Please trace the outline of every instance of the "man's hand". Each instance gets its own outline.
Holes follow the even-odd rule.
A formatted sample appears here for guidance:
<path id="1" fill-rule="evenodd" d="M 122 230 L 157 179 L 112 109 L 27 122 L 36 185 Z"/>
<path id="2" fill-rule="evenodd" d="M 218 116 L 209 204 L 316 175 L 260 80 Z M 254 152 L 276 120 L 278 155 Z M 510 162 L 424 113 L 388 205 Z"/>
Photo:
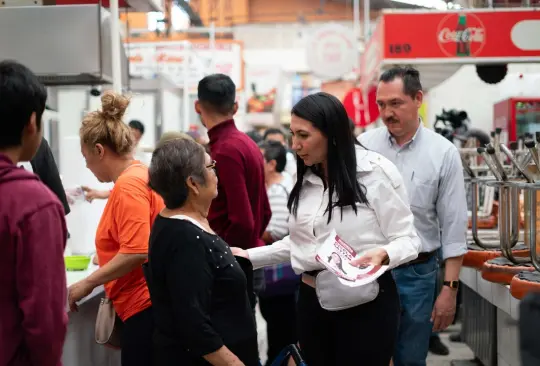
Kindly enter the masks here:
<path id="1" fill-rule="evenodd" d="M 439 295 L 436 300 L 432 313 L 431 320 L 433 324 L 433 331 L 436 332 L 442 331 L 446 329 L 452 323 L 455 316 L 456 308 L 456 300 L 457 290 L 451 288 L 447 286 L 443 286 Z"/>
<path id="2" fill-rule="evenodd" d="M 249 255 L 247 251 L 243 249 L 236 247 L 231 247 L 231 251 L 234 256 L 242 257 L 245 258 L 249 260 Z"/>
<path id="3" fill-rule="evenodd" d="M 108 191 L 101 191 L 92 189 L 86 186 L 82 186 L 81 188 L 85 193 L 85 199 L 89 202 L 91 203 L 94 199 L 108 199 L 110 192 Z"/>
<path id="4" fill-rule="evenodd" d="M 349 263 L 353 266 L 372 265 L 378 266 L 387 264 L 389 259 L 387 251 L 383 248 L 373 248 L 375 249 L 368 250 L 365 254 L 360 257 L 354 259 Z"/>
<path id="5" fill-rule="evenodd" d="M 78 310 L 77 302 L 81 300 L 92 292 L 94 288 L 89 282 L 85 279 L 74 284 L 68 288 L 68 299 L 70 310 L 74 312 Z"/>

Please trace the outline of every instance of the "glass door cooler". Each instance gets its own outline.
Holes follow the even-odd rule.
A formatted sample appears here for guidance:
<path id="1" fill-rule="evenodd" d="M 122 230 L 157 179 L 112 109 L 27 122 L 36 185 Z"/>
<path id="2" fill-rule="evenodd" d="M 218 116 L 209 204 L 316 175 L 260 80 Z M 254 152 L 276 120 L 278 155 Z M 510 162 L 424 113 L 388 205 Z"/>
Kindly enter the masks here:
<path id="1" fill-rule="evenodd" d="M 518 137 L 522 137 L 528 134 L 534 136 L 536 132 L 540 132 L 540 98 L 521 97 L 511 98 L 499 102 L 494 105 L 494 128 L 501 128 L 501 142 L 508 144 L 509 141 L 517 141 Z"/>

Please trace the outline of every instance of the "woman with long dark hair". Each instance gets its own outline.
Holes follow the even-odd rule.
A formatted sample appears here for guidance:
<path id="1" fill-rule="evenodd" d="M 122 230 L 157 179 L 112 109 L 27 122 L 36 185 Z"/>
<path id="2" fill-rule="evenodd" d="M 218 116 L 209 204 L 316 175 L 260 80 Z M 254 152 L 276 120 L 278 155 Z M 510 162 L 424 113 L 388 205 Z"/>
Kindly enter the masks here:
<path id="1" fill-rule="evenodd" d="M 290 127 L 293 141 L 292 149 L 297 153 L 297 181 L 290 195 L 288 205 L 291 215 L 289 226 L 290 235 L 271 245 L 248 250 L 234 249 L 234 254 L 250 258 L 255 268 L 291 261 L 294 271 L 303 275 L 298 302 L 299 343 L 309 366 L 355 366 L 360 363 L 372 366 L 388 366 L 394 350 L 400 314 L 399 299 L 395 283 L 389 271 L 370 284 L 353 288 L 343 285 L 316 260 L 316 252 L 333 231 L 359 255 L 354 263 L 379 265 L 387 264 L 392 268 L 416 258 L 419 251 L 420 243 L 414 227 L 404 182 L 396 167 L 383 157 L 362 147 L 352 134 L 345 109 L 338 99 L 328 93 L 317 93 L 301 99 L 293 108 Z"/>

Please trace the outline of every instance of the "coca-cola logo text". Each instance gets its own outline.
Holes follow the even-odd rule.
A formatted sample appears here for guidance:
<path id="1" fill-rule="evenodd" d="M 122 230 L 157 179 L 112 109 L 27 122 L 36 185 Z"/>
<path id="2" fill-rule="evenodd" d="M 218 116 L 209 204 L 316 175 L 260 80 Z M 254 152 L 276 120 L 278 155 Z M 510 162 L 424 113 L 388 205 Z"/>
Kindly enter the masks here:
<path id="1" fill-rule="evenodd" d="M 482 13 L 465 12 L 460 13 L 451 13 L 444 16 L 438 26 L 436 35 L 438 45 L 444 56 L 451 58 L 460 58 L 481 57 L 481 52 L 485 45 L 488 36 L 486 28 L 479 16 Z"/>
<path id="2" fill-rule="evenodd" d="M 476 27 L 471 27 L 464 30 L 453 30 L 449 28 L 444 28 L 440 31 L 438 36 L 439 42 L 443 43 L 454 42 L 454 43 L 461 42 L 478 42 L 482 43 L 485 39 L 485 29 Z"/>

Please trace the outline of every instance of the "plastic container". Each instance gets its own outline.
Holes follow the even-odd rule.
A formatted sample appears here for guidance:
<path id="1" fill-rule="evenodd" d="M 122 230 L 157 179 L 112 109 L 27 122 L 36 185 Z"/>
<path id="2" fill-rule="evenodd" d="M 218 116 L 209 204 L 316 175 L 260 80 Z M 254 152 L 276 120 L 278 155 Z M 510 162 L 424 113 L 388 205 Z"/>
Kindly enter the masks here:
<path id="1" fill-rule="evenodd" d="M 91 260 L 90 256 L 75 255 L 73 256 L 68 256 L 64 257 L 65 261 L 66 270 L 71 271 L 83 271 L 87 269 L 89 265 Z"/>

